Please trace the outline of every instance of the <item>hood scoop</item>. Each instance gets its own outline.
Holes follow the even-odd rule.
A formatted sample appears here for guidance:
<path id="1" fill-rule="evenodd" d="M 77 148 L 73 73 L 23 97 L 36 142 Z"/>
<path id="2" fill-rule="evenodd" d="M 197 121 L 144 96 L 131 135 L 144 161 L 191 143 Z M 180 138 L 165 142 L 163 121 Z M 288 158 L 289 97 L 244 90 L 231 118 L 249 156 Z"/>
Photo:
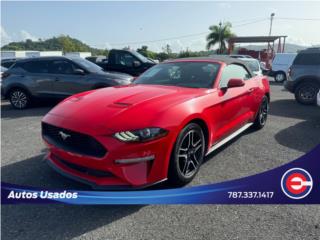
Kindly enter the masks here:
<path id="1" fill-rule="evenodd" d="M 127 108 L 131 106 L 132 106 L 132 104 L 123 102 L 115 102 L 109 105 L 108 106 L 108 107 L 121 108 Z"/>

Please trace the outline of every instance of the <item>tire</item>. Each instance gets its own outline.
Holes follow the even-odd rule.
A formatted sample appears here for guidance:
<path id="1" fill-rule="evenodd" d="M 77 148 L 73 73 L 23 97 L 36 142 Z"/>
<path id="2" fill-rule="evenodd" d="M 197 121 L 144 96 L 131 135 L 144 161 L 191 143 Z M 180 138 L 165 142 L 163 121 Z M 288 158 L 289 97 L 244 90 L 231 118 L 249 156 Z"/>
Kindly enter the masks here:
<path id="1" fill-rule="evenodd" d="M 31 99 L 28 93 L 24 90 L 20 88 L 14 88 L 16 89 L 12 89 L 9 94 L 9 100 L 13 108 L 23 110 L 21 109 L 25 109 L 30 106 L 31 100 Z"/>
<path id="2" fill-rule="evenodd" d="M 317 93 L 318 93 L 320 88 L 320 84 L 319 84 L 315 82 L 307 81 L 309 82 L 304 82 L 298 85 L 296 89 L 295 90 L 295 98 L 299 103 L 307 105 L 315 104 L 316 103 Z"/>
<path id="3" fill-rule="evenodd" d="M 263 128 L 266 124 L 267 119 L 268 115 L 269 107 L 269 101 L 267 97 L 265 96 L 264 96 L 261 102 L 258 113 L 257 112 L 256 118 L 254 122 L 253 127 L 258 130 Z"/>
<path id="4" fill-rule="evenodd" d="M 190 123 L 182 130 L 177 138 L 174 148 L 172 152 L 170 162 L 168 175 L 168 179 L 171 184 L 177 186 L 182 186 L 192 181 L 199 169 L 203 161 L 205 153 L 205 140 L 202 128 L 198 124 Z"/>
<path id="5" fill-rule="evenodd" d="M 283 72 L 276 72 L 275 77 L 274 75 L 274 79 L 275 81 L 280 83 L 285 81 L 286 79 L 286 74 Z"/>

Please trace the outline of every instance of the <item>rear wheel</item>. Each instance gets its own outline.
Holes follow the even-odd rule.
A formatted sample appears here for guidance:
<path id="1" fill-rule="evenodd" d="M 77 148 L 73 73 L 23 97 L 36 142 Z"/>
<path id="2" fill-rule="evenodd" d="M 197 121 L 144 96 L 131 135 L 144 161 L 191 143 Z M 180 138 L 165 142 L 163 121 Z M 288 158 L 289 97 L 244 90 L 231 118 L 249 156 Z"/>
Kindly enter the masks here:
<path id="1" fill-rule="evenodd" d="M 17 109 L 23 109 L 27 108 L 30 104 L 31 100 L 29 95 L 25 90 L 18 88 L 11 90 L 9 96 L 9 100 L 12 106 Z"/>
<path id="2" fill-rule="evenodd" d="M 283 72 L 278 72 L 276 73 L 274 78 L 276 82 L 282 82 L 286 80 L 286 74 Z"/>
<path id="3" fill-rule="evenodd" d="M 267 97 L 265 95 L 263 98 L 258 112 L 253 126 L 257 129 L 262 129 L 265 125 L 267 120 L 269 108 L 269 101 Z"/>
<path id="4" fill-rule="evenodd" d="M 318 94 L 320 87 L 320 85 L 319 84 L 309 81 L 311 82 L 304 82 L 298 85 L 296 89 L 295 90 L 295 97 L 298 102 L 304 104 L 308 105 L 316 103 L 317 92 Z"/>
<path id="5" fill-rule="evenodd" d="M 169 171 L 169 180 L 172 184 L 180 186 L 189 183 L 194 177 L 198 171 L 203 160 L 205 153 L 205 140 L 203 132 L 200 126 L 194 123 L 190 123 L 181 131 L 178 137 L 174 148 L 172 154 L 170 162 Z"/>

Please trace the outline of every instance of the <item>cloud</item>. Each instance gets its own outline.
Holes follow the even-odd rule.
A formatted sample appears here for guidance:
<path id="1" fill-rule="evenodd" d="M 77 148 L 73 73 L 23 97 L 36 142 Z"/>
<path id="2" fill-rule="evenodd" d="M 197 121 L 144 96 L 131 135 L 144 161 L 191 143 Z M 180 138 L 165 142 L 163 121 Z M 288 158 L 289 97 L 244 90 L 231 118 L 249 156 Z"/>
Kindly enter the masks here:
<path id="1" fill-rule="evenodd" d="M 301 38 L 298 38 L 289 36 L 288 38 L 287 36 L 286 42 L 293 44 L 304 46 L 309 46 L 309 47 L 311 46 L 310 42 L 307 42 Z"/>
<path id="2" fill-rule="evenodd" d="M 37 41 L 38 39 L 37 37 L 31 34 L 25 30 L 21 30 L 19 35 L 20 35 L 21 40 L 24 41 L 28 39 L 32 40 L 33 41 Z"/>
<path id="3" fill-rule="evenodd" d="M 105 42 L 104 45 L 104 47 L 102 48 L 108 49 L 112 49 L 113 48 L 111 44 L 109 42 Z"/>
<path id="4" fill-rule="evenodd" d="M 5 45 L 12 41 L 12 40 L 11 36 L 7 33 L 2 25 L 0 26 L 1 28 L 1 46 Z"/>
<path id="5" fill-rule="evenodd" d="M 230 9 L 231 8 L 231 4 L 228 2 L 220 2 L 219 4 L 218 2 L 218 7 L 222 9 Z"/>

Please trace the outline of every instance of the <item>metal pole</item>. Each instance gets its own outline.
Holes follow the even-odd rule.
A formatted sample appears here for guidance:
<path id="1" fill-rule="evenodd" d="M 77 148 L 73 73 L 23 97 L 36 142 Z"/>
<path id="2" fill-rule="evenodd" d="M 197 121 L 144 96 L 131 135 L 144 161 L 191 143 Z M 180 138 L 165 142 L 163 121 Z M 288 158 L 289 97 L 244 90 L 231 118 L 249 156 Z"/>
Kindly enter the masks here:
<path id="1" fill-rule="evenodd" d="M 221 28 L 222 24 L 220 20 L 219 25 L 219 54 L 223 53 L 222 52 L 222 48 L 221 50 L 222 47 L 221 40 L 221 31 L 222 29 Z"/>
<path id="2" fill-rule="evenodd" d="M 272 28 L 273 19 L 275 15 L 275 13 L 272 13 L 270 16 L 270 25 L 269 36 L 271 36 Z"/>

